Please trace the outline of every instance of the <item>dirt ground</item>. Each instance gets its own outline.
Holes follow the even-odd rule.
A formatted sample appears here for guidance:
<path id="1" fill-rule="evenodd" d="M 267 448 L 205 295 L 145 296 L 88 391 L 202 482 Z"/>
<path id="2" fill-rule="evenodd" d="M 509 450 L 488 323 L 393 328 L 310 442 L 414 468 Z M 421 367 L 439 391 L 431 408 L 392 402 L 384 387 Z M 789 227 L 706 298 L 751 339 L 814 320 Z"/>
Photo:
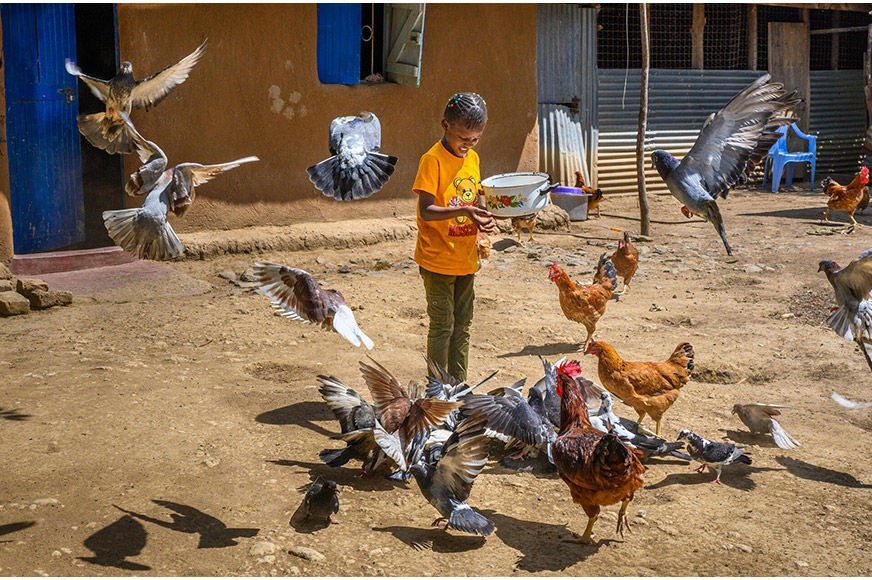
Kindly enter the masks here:
<path id="1" fill-rule="evenodd" d="M 664 434 L 672 439 L 685 427 L 714 440 L 729 439 L 747 448 L 754 464 L 727 466 L 719 486 L 681 460 L 652 460 L 630 509 L 632 532 L 622 539 L 615 533 L 617 506 L 609 506 L 595 527 L 596 545 L 567 543 L 587 520 L 556 475 L 513 471 L 500 465 L 496 451 L 475 483 L 468 503 L 496 522 L 496 532 L 486 539 L 430 527 L 437 515 L 415 484 L 359 477 L 359 462 L 333 469 L 319 462 L 318 451 L 343 445 L 331 438 L 339 427 L 318 395 L 316 374 L 333 374 L 371 399 L 357 366 L 367 354 L 336 335 L 273 315 L 267 299 L 218 276 L 223 271 L 242 272 L 262 258 L 307 269 L 327 286 L 342 289 L 362 328 L 377 344 L 370 354 L 404 383 L 424 380 L 425 308 L 422 283 L 411 258 L 415 238 L 358 248 L 234 255 L 168 264 L 174 275 L 87 293 L 78 289 L 73 305 L 0 320 L 0 432 L 4 459 L 0 481 L 0 576 L 237 576 L 510 576 L 813 576 L 872 575 L 872 468 L 868 459 L 872 413 L 841 408 L 828 398 L 833 390 L 853 400 L 872 400 L 868 367 L 855 347 L 823 325 L 834 296 L 817 262 L 828 257 L 844 265 L 872 245 L 872 211 L 858 218 L 865 226 L 847 236 L 817 222 L 823 209 L 822 194 L 739 192 L 720 203 L 735 256 L 729 258 L 710 224 L 685 220 L 671 196 L 652 199 L 652 241 L 635 243 L 644 252 L 629 294 L 610 304 L 595 333 L 631 360 L 664 360 L 680 341 L 693 343 L 697 369 L 664 420 Z M 494 237 L 496 249 L 478 276 L 469 379 L 476 380 L 496 370 L 499 386 L 526 376 L 528 388 L 542 375 L 541 357 L 578 356 L 586 376 L 596 379 L 595 358 L 576 353 L 585 329 L 563 318 L 546 266 L 555 259 L 577 280 L 587 280 L 600 252 L 613 250 L 622 230 L 639 231 L 635 198 L 606 198 L 603 218 L 573 223 L 570 232 L 536 232 L 536 243 L 518 248 L 512 235 Z M 316 475 L 335 480 L 342 489 L 337 524 L 311 532 L 288 525 L 307 485 Z M 768 436 L 752 436 L 730 410 L 735 402 L 787 403 L 781 423 L 803 446 L 781 451 Z M 634 418 L 632 410 L 616 402 L 616 411 Z"/>

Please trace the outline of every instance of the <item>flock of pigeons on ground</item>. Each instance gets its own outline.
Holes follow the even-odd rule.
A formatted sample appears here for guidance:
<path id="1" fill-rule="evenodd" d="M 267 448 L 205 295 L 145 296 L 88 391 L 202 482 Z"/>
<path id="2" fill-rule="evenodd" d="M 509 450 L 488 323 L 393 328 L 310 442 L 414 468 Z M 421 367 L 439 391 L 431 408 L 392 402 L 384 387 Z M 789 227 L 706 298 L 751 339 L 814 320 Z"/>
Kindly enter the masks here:
<path id="1" fill-rule="evenodd" d="M 372 404 L 334 376 L 319 375 L 321 397 L 339 421 L 345 447 L 321 451 L 320 458 L 332 467 L 361 459 L 365 475 L 389 464 L 393 479 L 404 481 L 414 477 L 421 491 L 441 516 L 434 524 L 464 532 L 489 535 L 495 524 L 466 504 L 473 482 L 488 460 L 492 439 L 502 440 L 507 459 L 536 458 L 551 463 L 551 446 L 560 427 L 561 398 L 555 383 L 555 366 L 543 358 L 544 374 L 523 398 L 523 381 L 482 394 L 472 392 L 494 376 L 473 385 L 455 379 L 429 359 L 426 388 L 411 382 L 408 390 L 383 366 L 371 359 L 372 365 L 361 361 L 360 369 L 374 400 Z M 106 106 L 106 111 L 78 116 L 79 131 L 91 144 L 111 154 L 136 153 L 143 164 L 129 177 L 125 189 L 129 196 L 146 196 L 141 208 L 104 211 L 103 219 L 110 236 L 119 246 L 143 259 L 168 260 L 183 254 L 185 248 L 167 221 L 168 211 L 183 216 L 194 201 L 195 188 L 220 174 L 259 158 L 251 156 L 216 165 L 184 163 L 169 167 L 165 152 L 138 132 L 129 117 L 132 109 L 154 107 L 185 79 L 205 52 L 206 39 L 190 55 L 142 80 L 134 80 L 132 65 L 125 61 L 117 75 L 106 81 L 85 74 L 69 59 L 65 69 L 82 80 Z M 745 182 L 779 136 L 777 128 L 796 121 L 794 109 L 802 99 L 763 75 L 707 119 L 694 145 L 681 161 L 662 149 L 652 153 L 652 161 L 686 216 L 699 215 L 715 227 L 729 256 L 733 254 L 716 200 Z M 323 194 L 340 201 L 363 200 L 382 188 L 393 173 L 398 158 L 380 153 L 381 125 L 374 113 L 334 118 L 329 128 L 330 157 L 306 169 L 312 182 Z M 255 268 L 261 292 L 270 299 L 277 314 L 337 332 L 355 346 L 375 347 L 372 340 L 361 330 L 340 291 L 323 288 L 307 271 L 262 261 Z M 697 461 L 715 470 L 718 484 L 723 466 L 752 460 L 733 443 L 711 441 L 683 429 L 674 443 L 613 412 L 611 392 L 581 376 L 575 378 L 584 394 L 591 426 L 618 437 L 625 445 L 640 450 L 644 457 L 668 456 Z M 872 369 L 872 359 L 866 349 L 872 335 L 872 248 L 844 268 L 827 259 L 818 264 L 833 287 L 839 306 L 826 321 L 841 337 L 857 343 Z M 753 433 L 770 433 L 778 447 L 789 449 L 799 445 L 775 420 L 782 406 L 747 403 L 731 409 Z M 339 488 L 333 481 L 317 478 L 294 517 L 298 521 L 328 522 L 337 511 Z M 835 394 L 832 398 L 844 406 L 859 408 L 869 404 L 850 402 Z"/>

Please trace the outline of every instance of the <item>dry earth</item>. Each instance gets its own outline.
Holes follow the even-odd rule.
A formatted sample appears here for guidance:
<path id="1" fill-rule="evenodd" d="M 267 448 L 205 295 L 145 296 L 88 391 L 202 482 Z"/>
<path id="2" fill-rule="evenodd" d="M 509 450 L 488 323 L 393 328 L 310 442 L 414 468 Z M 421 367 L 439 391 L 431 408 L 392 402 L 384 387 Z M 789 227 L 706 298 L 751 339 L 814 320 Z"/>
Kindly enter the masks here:
<path id="1" fill-rule="evenodd" d="M 833 293 L 816 263 L 827 257 L 845 264 L 872 244 L 872 214 L 859 217 L 866 226 L 847 236 L 816 223 L 823 209 L 821 194 L 743 192 L 720 202 L 736 257 L 727 257 L 710 224 L 685 221 L 672 197 L 652 199 L 653 241 L 636 243 L 643 251 L 640 270 L 628 295 L 610 305 L 596 332 L 631 360 L 663 360 L 679 341 L 692 341 L 697 357 L 696 373 L 664 420 L 664 433 L 671 438 L 686 427 L 717 441 L 728 437 L 748 449 L 754 464 L 726 467 L 720 487 L 682 461 L 649 461 L 644 486 L 630 507 L 632 533 L 621 539 L 615 532 L 617 506 L 609 507 L 595 527 L 598 543 L 588 547 L 564 541 L 584 529 L 585 517 L 554 474 L 519 473 L 500 466 L 495 455 L 476 481 L 469 503 L 496 522 L 496 533 L 485 539 L 429 527 L 437 514 L 412 483 L 358 478 L 358 463 L 333 469 L 319 462 L 318 450 L 341 445 L 330 438 L 339 427 L 318 396 L 316 374 L 332 374 L 369 396 L 356 365 L 367 355 L 333 334 L 274 316 L 266 299 L 217 276 L 222 271 L 242 272 L 261 258 L 311 270 L 327 286 L 340 288 L 376 346 L 370 354 L 405 383 L 424 379 L 425 309 L 421 281 L 411 261 L 414 237 L 358 248 L 260 252 L 169 264 L 173 275 L 90 291 L 79 287 L 73 305 L 0 321 L 0 437 L 4 456 L 0 487 L 0 574 L 68 576 L 137 575 L 467 576 L 549 575 L 572 576 L 831 576 L 872 574 L 872 468 L 867 460 L 872 424 L 871 412 L 844 410 L 828 398 L 834 389 L 852 400 L 872 400 L 868 367 L 856 349 L 823 326 Z M 607 198 L 602 219 L 573 223 L 570 232 L 537 232 L 535 245 L 519 249 L 511 236 L 497 236 L 497 249 L 478 277 L 469 378 L 478 379 L 497 369 L 499 385 L 527 377 L 529 386 L 543 374 L 539 357 L 574 356 L 584 329 L 564 318 L 545 266 L 556 258 L 577 279 L 587 279 L 600 252 L 613 250 L 622 229 L 638 230 L 636 202 L 631 198 Z M 316 531 L 289 526 L 305 487 L 317 474 L 337 481 L 342 490 L 337 524 Z M 735 402 L 788 403 L 781 424 L 804 444 L 797 450 L 779 450 L 768 436 L 752 436 L 729 410 Z M 595 361 L 578 353 L 586 376 L 595 377 Z M 632 411 L 618 403 L 615 410 L 633 416 Z"/>

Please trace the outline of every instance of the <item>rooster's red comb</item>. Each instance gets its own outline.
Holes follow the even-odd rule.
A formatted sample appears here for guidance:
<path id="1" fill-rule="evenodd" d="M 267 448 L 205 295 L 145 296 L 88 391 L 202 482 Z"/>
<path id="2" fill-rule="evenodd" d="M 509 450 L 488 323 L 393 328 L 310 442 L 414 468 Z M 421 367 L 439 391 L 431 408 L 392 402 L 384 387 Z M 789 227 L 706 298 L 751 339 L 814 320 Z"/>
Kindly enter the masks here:
<path id="1" fill-rule="evenodd" d="M 571 377 L 576 377 L 581 375 L 581 367 L 579 361 L 575 360 L 568 360 L 558 364 L 555 368 L 557 373 L 567 375 Z"/>

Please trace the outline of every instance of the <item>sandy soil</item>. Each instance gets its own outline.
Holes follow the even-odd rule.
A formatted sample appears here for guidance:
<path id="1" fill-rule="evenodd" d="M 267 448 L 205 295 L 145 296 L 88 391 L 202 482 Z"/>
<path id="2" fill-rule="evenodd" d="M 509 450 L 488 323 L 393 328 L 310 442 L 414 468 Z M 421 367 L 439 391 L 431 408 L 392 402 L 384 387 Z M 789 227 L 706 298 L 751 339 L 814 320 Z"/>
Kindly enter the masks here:
<path id="1" fill-rule="evenodd" d="M 369 397 L 356 364 L 367 355 L 333 334 L 274 316 L 266 299 L 217 276 L 222 271 L 242 272 L 260 258 L 300 266 L 344 293 L 362 327 L 377 345 L 370 354 L 405 383 L 424 380 L 425 309 L 421 281 L 410 259 L 414 238 L 354 249 L 236 255 L 170 264 L 177 275 L 77 297 L 72 306 L 0 321 L 0 437 L 4 456 L 0 485 L 0 575 L 180 575 L 427 576 L 872 575 L 872 468 L 867 460 L 872 414 L 840 408 L 828 397 L 834 389 L 852 400 L 872 400 L 868 367 L 857 350 L 823 326 L 833 294 L 817 263 L 827 257 L 845 264 L 872 244 L 872 214 L 859 217 L 866 226 L 847 236 L 816 223 L 823 209 L 821 194 L 737 192 L 720 204 L 736 255 L 729 259 L 710 224 L 685 221 L 672 197 L 652 199 L 653 241 L 636 243 L 645 252 L 630 293 L 610 305 L 595 334 L 632 360 L 663 360 L 681 340 L 693 343 L 698 369 L 664 420 L 664 435 L 674 437 L 684 427 L 715 440 L 727 438 L 747 448 L 754 464 L 726 467 L 720 487 L 682 461 L 652 460 L 630 510 L 632 531 L 622 540 L 615 532 L 617 506 L 608 507 L 594 529 L 599 542 L 589 547 L 567 542 L 587 521 L 554 474 L 519 473 L 500 466 L 496 453 L 476 481 L 469 503 L 496 522 L 496 533 L 485 539 L 429 527 L 437 515 L 415 485 L 358 478 L 358 463 L 332 469 L 318 461 L 318 450 L 342 445 L 330 438 L 339 428 L 317 393 L 316 374 L 333 374 Z M 600 252 L 613 250 L 622 229 L 638 230 L 634 198 L 609 198 L 602 219 L 573 223 L 570 232 L 536 232 L 536 244 L 518 248 L 512 236 L 496 236 L 496 250 L 478 276 L 470 380 L 498 370 L 499 385 L 527 377 L 529 386 L 543 374 L 539 356 L 578 355 L 586 375 L 595 378 L 595 359 L 576 353 L 585 330 L 563 317 L 546 265 L 556 258 L 577 279 L 587 279 Z M 313 532 L 288 525 L 309 482 L 318 475 L 338 481 L 342 491 L 337 524 Z M 804 445 L 790 452 L 776 447 L 768 436 L 751 436 L 730 410 L 735 402 L 788 403 L 781 424 Z M 633 417 L 633 411 L 618 403 L 615 410 Z"/>

